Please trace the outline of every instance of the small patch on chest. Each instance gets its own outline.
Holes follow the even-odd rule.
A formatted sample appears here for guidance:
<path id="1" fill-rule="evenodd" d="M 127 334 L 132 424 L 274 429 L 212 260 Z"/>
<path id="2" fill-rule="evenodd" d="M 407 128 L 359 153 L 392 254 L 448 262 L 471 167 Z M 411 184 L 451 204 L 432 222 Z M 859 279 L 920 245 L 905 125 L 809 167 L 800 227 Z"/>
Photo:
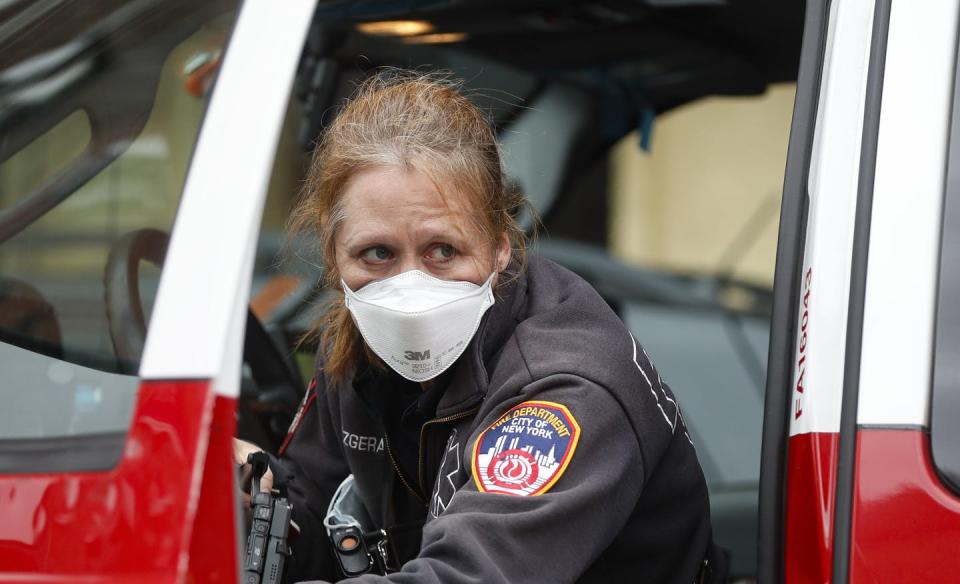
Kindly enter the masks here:
<path id="1" fill-rule="evenodd" d="M 342 430 L 343 437 L 342 442 L 348 448 L 360 452 L 376 453 L 378 454 L 384 452 L 384 439 L 379 436 L 369 436 L 352 433 L 346 430 Z"/>

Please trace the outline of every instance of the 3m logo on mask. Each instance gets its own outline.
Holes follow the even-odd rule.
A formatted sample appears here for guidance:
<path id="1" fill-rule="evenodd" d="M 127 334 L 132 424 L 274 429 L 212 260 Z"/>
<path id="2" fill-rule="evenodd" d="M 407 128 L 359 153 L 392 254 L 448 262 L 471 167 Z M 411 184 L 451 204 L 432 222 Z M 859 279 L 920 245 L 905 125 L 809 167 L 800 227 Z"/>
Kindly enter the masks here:
<path id="1" fill-rule="evenodd" d="M 429 360 L 431 356 L 430 353 L 430 349 L 423 351 L 405 351 L 404 353 L 405 359 L 412 361 L 422 361 Z"/>

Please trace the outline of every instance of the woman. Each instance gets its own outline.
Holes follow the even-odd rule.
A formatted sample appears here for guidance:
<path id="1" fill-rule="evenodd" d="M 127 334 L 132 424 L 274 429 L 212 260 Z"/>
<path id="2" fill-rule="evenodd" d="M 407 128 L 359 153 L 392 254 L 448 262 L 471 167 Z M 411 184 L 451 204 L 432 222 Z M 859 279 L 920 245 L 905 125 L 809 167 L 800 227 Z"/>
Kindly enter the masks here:
<path id="1" fill-rule="evenodd" d="M 331 498 L 348 474 L 373 527 L 386 533 L 387 566 L 398 573 L 361 576 L 356 582 L 691 582 L 699 578 L 711 541 L 707 490 L 676 402 L 637 342 L 597 293 L 580 278 L 547 260 L 526 256 L 523 234 L 513 218 L 523 199 L 507 185 L 494 132 L 486 117 L 449 83 L 427 76 L 394 72 L 366 82 L 327 129 L 317 150 L 292 227 L 313 229 L 319 237 L 328 270 L 325 283 L 337 296 L 322 322 L 315 377 L 273 469 L 287 489 L 302 536 L 294 544 L 294 579 L 337 578 L 338 570 L 323 523 Z M 237 443 L 237 460 L 242 463 L 252 446 Z"/>

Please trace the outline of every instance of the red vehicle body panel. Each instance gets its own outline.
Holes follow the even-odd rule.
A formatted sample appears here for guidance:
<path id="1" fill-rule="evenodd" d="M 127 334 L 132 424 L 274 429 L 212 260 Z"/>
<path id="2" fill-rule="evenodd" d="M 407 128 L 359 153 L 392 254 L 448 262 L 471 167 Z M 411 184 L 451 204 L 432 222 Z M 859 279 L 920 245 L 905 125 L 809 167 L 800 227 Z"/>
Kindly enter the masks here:
<path id="1" fill-rule="evenodd" d="M 877 429 L 860 429 L 858 433 L 853 515 L 850 582 L 862 583 L 875 582 L 944 582 L 946 573 L 960 579 L 960 499 L 943 485 L 932 464 L 929 435 L 925 430 Z"/>
<path id="2" fill-rule="evenodd" d="M 236 492 L 237 477 L 233 462 L 232 441 L 236 431 L 236 399 L 215 395 L 213 413 L 199 499 L 190 545 L 190 556 L 187 581 L 214 584 L 222 582 L 236 583 L 242 562 L 238 556 L 240 531 L 239 519 L 236 513 L 238 502 L 230 495 Z"/>
<path id="3" fill-rule="evenodd" d="M 835 504 L 836 474 L 839 438 L 838 433 L 806 433 L 790 437 L 788 448 L 789 467 L 787 485 L 785 545 L 784 557 L 785 567 L 785 581 L 789 583 L 830 583 L 832 576 L 833 546 L 833 520 Z"/>
<path id="4" fill-rule="evenodd" d="M 233 400 L 215 396 L 208 380 L 191 381 L 150 381 L 141 383 L 129 432 L 119 465 L 109 471 L 0 476 L 0 499 L 4 525 L 0 529 L 0 582 L 125 582 L 154 583 L 183 581 L 188 569 L 200 582 L 233 580 L 237 563 L 235 513 L 231 496 L 233 476 L 229 443 L 234 429 Z M 213 553 L 189 554 L 200 546 Z M 198 502 L 205 503 L 198 513 Z"/>
<path id="5" fill-rule="evenodd" d="M 960 499 L 943 484 L 935 472 L 930 454 L 929 433 L 920 429 L 860 429 L 857 435 L 856 473 L 852 520 L 852 542 L 849 583 L 898 582 L 924 583 L 944 582 L 944 574 L 960 572 Z M 791 437 L 789 445 L 789 474 L 786 506 L 785 563 L 786 581 L 792 583 L 829 583 L 832 579 L 834 514 L 838 433 L 809 433 Z"/>

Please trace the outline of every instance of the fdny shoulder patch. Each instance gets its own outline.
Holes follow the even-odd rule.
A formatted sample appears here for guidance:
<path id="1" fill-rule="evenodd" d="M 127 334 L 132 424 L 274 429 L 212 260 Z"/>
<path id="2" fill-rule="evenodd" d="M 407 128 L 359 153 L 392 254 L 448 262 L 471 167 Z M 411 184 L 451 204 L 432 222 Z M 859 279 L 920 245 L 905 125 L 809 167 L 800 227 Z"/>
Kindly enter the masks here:
<path id="1" fill-rule="evenodd" d="M 568 409 L 560 404 L 544 401 L 527 401 L 512 408 L 480 434 L 475 444 L 472 460 L 472 475 L 479 491 L 522 496 L 540 495 L 550 489 L 564 473 L 575 451 L 580 435 L 580 427 Z"/>

